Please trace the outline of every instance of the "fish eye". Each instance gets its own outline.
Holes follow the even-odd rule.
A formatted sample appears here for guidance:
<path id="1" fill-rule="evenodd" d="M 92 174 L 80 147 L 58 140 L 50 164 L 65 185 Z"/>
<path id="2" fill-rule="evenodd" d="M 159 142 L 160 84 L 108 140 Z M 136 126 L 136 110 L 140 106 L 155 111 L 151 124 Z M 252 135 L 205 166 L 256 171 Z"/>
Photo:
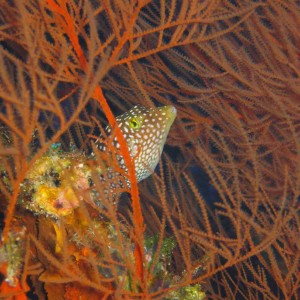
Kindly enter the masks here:
<path id="1" fill-rule="evenodd" d="M 136 118 L 131 118 L 129 122 L 129 126 L 134 129 L 136 129 L 140 128 L 140 123 L 138 119 Z"/>

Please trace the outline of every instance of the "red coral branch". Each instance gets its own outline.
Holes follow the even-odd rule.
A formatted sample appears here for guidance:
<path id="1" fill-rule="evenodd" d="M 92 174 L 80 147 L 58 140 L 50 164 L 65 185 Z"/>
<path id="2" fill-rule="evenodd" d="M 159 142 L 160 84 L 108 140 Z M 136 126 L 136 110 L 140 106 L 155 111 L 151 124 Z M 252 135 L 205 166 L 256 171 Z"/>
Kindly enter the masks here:
<path id="1" fill-rule="evenodd" d="M 134 255 L 136 263 L 136 273 L 140 281 L 143 282 L 143 242 L 144 222 L 141 207 L 135 172 L 134 165 L 130 157 L 130 154 L 124 137 L 108 104 L 106 99 L 100 86 L 98 84 L 93 93 L 93 98 L 99 102 L 106 116 L 111 127 L 116 129 L 116 136 L 119 142 L 120 146 L 128 172 L 129 177 L 131 184 L 131 193 L 135 235 L 136 235 Z M 82 49 L 79 43 L 78 37 L 76 33 L 74 21 L 67 10 L 66 1 L 61 1 L 59 5 L 53 0 L 47 0 L 48 5 L 52 11 L 57 13 L 62 26 L 69 38 L 79 60 L 81 66 L 85 71 L 87 64 L 87 62 Z M 120 45 L 124 45 L 124 39 L 120 44 Z M 119 46 L 117 49 L 121 49 Z"/>

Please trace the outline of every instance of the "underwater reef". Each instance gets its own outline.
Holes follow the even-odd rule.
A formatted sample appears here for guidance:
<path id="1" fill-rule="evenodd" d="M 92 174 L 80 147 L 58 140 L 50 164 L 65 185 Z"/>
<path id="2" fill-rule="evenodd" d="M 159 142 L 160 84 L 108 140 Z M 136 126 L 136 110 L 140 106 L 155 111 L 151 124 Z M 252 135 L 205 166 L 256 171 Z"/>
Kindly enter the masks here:
<path id="1" fill-rule="evenodd" d="M 300 298 L 300 76 L 300 8 L 297 0 L 180 0 L 8 0 L 0 3 L 0 298 L 8 300 L 42 299 L 144 299 L 186 300 L 203 299 L 283 299 L 296 300 Z"/>

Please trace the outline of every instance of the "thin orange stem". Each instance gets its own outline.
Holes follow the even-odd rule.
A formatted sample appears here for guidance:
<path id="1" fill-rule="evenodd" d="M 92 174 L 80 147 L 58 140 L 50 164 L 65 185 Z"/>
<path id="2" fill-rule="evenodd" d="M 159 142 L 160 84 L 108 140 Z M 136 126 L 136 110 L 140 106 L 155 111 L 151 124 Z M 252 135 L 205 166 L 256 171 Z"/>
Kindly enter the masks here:
<path id="1" fill-rule="evenodd" d="M 6 210 L 5 225 L 2 234 L 2 241 L 4 244 L 7 240 L 10 226 L 13 219 L 15 209 L 18 198 L 20 191 L 20 186 L 23 181 L 25 177 L 26 172 L 23 170 L 27 170 L 26 162 L 23 162 L 22 167 L 23 172 L 22 173 L 12 185 L 14 187 L 12 196 L 11 196 L 7 211 Z"/>
<path id="2" fill-rule="evenodd" d="M 111 127 L 116 129 L 116 136 L 120 145 L 120 146 L 128 172 L 129 178 L 131 185 L 131 192 L 135 234 L 136 234 L 135 247 L 134 254 L 136 262 L 136 273 L 141 281 L 143 281 L 143 258 L 144 254 L 143 245 L 144 220 L 143 219 L 135 171 L 133 163 L 131 159 L 129 150 L 125 139 L 107 102 L 107 101 L 99 84 L 94 91 L 92 97 L 99 102 L 106 116 Z M 68 36 L 72 44 L 81 66 L 84 71 L 86 69 L 87 63 L 84 53 L 79 43 L 78 37 L 76 33 L 74 21 L 67 10 L 66 5 L 62 6 L 58 5 L 54 0 L 47 0 L 49 6 L 52 10 L 60 15 L 60 21 Z M 125 33 L 116 48 L 110 60 L 111 63 L 126 42 L 128 33 Z"/>

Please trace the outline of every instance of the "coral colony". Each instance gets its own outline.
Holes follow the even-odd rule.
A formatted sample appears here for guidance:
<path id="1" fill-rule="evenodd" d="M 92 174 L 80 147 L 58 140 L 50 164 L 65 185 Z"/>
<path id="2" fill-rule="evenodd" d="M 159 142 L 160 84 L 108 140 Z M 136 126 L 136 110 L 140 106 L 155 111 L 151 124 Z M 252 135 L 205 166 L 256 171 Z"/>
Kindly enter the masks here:
<path id="1" fill-rule="evenodd" d="M 82 202 L 85 201 L 83 191 L 90 191 L 90 200 L 104 208 L 103 201 L 99 197 L 99 193 L 92 192 L 93 182 L 93 176 L 98 176 L 102 181 L 124 175 L 116 173 L 115 169 L 106 162 L 101 169 L 96 163 L 96 155 L 94 151 L 89 155 L 80 152 L 72 145 L 69 152 L 63 151 L 60 143 L 52 144 L 48 152 L 34 163 L 22 185 L 19 204 L 31 211 L 37 216 L 45 216 L 53 219 L 53 226 L 56 236 L 55 253 L 60 254 L 64 243 L 59 223 L 63 220 L 68 223 L 75 222 Z M 134 161 L 135 171 L 138 182 L 151 175 L 159 161 L 170 128 L 176 116 L 176 109 L 172 106 L 168 106 L 156 108 L 146 108 L 140 105 L 134 107 L 129 111 L 118 117 L 116 119 L 129 148 L 130 154 Z M 18 282 L 18 277 L 22 267 L 24 254 L 21 237 L 22 233 L 17 234 L 10 233 L 8 242 L 0 250 L 0 260 L 7 263 L 8 275 L 5 281 L 11 286 L 15 286 Z M 153 272 L 153 285 L 157 284 L 164 278 L 166 286 L 171 286 L 175 282 L 171 274 L 168 270 L 173 250 L 176 245 L 175 239 L 171 238 L 163 239 L 161 253 Z M 188 286 L 172 292 L 170 299 L 201 299 L 205 297 L 199 284 L 192 286 Z M 113 225 L 99 216 L 93 220 L 93 226 L 112 243 L 117 241 Z M 100 136 L 95 142 L 95 151 L 105 153 L 113 150 L 117 151 L 121 148 L 115 136 L 112 140 L 111 146 L 104 143 Z M 145 241 L 145 249 L 147 261 L 152 266 L 155 246 L 159 240 L 157 236 L 148 236 Z M 84 226 L 87 231 L 85 238 L 80 237 L 76 231 L 69 240 L 78 246 L 92 242 L 94 233 L 92 229 Z M 122 179 L 119 187 L 113 182 L 108 184 L 110 191 L 106 191 L 104 195 L 120 193 L 121 189 L 131 185 L 127 178 Z M 126 167 L 122 155 L 115 154 L 118 167 L 126 173 Z M 119 277 L 126 283 L 128 289 L 130 289 L 130 278 Z M 105 276 L 109 276 L 103 268 L 98 270 Z M 109 135 L 112 131 L 108 125 L 105 132 Z M 111 247 L 111 251 L 117 256 L 117 251 Z M 108 173 L 108 177 L 102 176 Z"/>
<path id="2" fill-rule="evenodd" d="M 10 0 L 0 2 L 0 298 L 7 300 L 43 299 L 138 300 L 251 299 L 284 299 L 299 300 L 300 280 L 299 266 L 300 246 L 300 108 L 300 4 L 299 0 L 221 0 Z"/>

